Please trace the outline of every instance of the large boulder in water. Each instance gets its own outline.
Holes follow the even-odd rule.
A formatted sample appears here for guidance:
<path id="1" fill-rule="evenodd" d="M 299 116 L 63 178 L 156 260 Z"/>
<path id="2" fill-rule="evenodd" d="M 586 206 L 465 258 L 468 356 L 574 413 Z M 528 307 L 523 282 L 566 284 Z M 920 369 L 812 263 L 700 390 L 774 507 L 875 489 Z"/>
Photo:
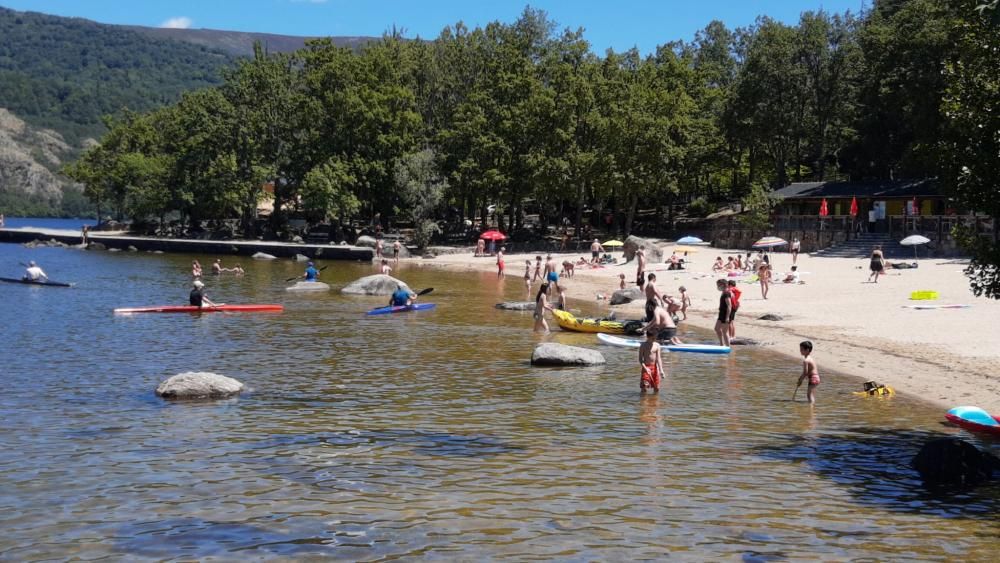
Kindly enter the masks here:
<path id="1" fill-rule="evenodd" d="M 544 366 L 584 366 L 605 364 L 606 360 L 600 352 L 591 349 L 554 343 L 543 343 L 536 346 L 531 357 L 531 365 Z"/>
<path id="2" fill-rule="evenodd" d="M 162 382 L 156 389 L 156 395 L 168 399 L 212 399 L 225 398 L 237 395 L 244 389 L 244 384 L 235 379 L 209 372 L 185 372 L 173 376 Z"/>
<path id="3" fill-rule="evenodd" d="M 355 246 L 373 248 L 375 248 L 376 244 L 376 240 L 374 237 L 363 235 L 358 237 L 355 243 Z"/>
<path id="4" fill-rule="evenodd" d="M 912 464 L 926 484 L 937 485 L 941 484 L 976 485 L 1000 475 L 1000 459 L 989 453 L 980 450 L 966 441 L 956 438 L 942 438 L 927 442 L 913 459 Z"/>
<path id="5" fill-rule="evenodd" d="M 276 256 L 262 252 L 257 252 L 251 256 L 252 259 L 259 260 L 275 260 Z"/>
<path id="6" fill-rule="evenodd" d="M 504 302 L 495 304 L 495 308 L 503 310 L 528 311 L 534 311 L 536 304 L 533 302 Z"/>
<path id="7" fill-rule="evenodd" d="M 400 287 L 412 292 L 408 286 L 402 281 L 387 275 L 377 274 L 364 277 L 354 281 L 349 284 L 342 289 L 342 293 L 364 295 L 390 295 Z"/>
<path id="8" fill-rule="evenodd" d="M 627 287 L 629 288 L 616 290 L 613 294 L 610 300 L 610 305 L 617 305 L 629 303 L 635 300 L 639 300 L 644 298 L 644 294 L 642 290 L 637 287 Z"/>
<path id="9" fill-rule="evenodd" d="M 644 246 L 647 266 L 649 264 L 662 263 L 664 260 L 664 254 L 663 250 L 659 248 L 651 241 L 632 235 L 625 240 L 623 248 L 624 255 L 627 261 L 631 261 L 635 256 L 636 252 L 640 246 Z"/>

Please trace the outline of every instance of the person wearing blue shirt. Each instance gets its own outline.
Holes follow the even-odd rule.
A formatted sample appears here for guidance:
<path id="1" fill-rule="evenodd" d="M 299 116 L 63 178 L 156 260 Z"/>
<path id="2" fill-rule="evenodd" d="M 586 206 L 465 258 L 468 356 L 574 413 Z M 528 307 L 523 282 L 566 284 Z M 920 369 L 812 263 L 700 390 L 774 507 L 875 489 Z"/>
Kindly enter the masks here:
<path id="1" fill-rule="evenodd" d="M 412 305 L 413 301 L 417 296 L 404 287 L 402 286 L 398 286 L 396 291 L 392 295 L 390 302 L 390 306 L 407 306 Z"/>
<path id="2" fill-rule="evenodd" d="M 305 281 L 310 282 L 314 282 L 318 280 L 319 271 L 314 267 L 314 262 L 308 262 L 307 267 L 305 271 Z"/>

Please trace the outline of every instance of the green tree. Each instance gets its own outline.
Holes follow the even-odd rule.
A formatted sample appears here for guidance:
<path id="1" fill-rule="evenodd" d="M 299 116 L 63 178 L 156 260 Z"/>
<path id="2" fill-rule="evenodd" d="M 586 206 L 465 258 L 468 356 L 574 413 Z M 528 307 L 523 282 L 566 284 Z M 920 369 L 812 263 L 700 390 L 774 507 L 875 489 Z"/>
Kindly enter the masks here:
<path id="1" fill-rule="evenodd" d="M 447 186 L 447 180 L 440 172 L 436 163 L 434 151 L 427 149 L 419 152 L 407 154 L 397 161 L 394 168 L 394 177 L 403 212 L 415 227 L 414 242 L 418 247 L 423 248 L 428 244 L 431 238 L 438 230 L 438 226 L 433 219 Z"/>

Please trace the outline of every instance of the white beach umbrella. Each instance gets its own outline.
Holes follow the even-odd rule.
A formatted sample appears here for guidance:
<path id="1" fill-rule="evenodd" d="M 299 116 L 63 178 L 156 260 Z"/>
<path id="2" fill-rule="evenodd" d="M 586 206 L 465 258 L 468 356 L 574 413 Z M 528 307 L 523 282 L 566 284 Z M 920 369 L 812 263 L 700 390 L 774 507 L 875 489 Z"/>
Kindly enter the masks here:
<path id="1" fill-rule="evenodd" d="M 915 260 L 917 257 L 917 251 L 916 246 L 928 243 L 930 242 L 930 239 L 921 235 L 912 235 L 907 237 L 900 241 L 900 244 L 906 246 L 913 246 L 915 254 Z"/>

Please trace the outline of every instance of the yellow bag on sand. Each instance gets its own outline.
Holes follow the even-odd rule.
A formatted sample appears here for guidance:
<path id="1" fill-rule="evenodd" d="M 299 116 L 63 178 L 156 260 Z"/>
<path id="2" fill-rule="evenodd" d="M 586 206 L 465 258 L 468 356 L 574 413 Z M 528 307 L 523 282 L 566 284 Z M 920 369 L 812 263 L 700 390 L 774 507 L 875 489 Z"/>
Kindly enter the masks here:
<path id="1" fill-rule="evenodd" d="M 937 291 L 927 290 L 920 290 L 911 292 L 910 300 L 934 300 L 938 299 L 939 295 Z"/>

